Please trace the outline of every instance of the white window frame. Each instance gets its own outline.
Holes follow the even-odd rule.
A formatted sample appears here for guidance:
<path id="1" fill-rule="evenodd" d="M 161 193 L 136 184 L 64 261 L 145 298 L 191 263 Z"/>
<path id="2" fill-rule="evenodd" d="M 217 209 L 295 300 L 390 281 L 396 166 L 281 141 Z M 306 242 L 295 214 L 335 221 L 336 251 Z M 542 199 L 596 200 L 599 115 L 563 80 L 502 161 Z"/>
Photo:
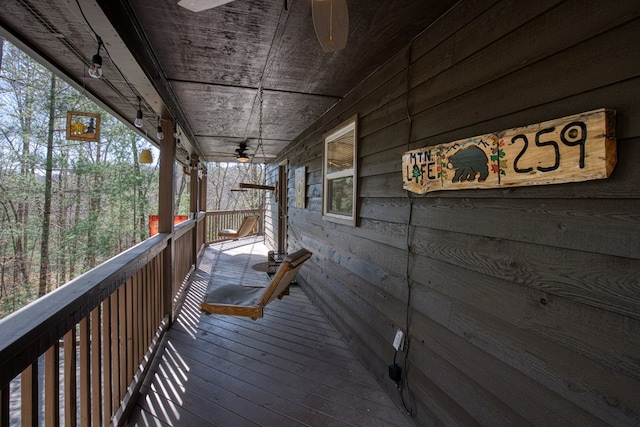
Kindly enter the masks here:
<path id="1" fill-rule="evenodd" d="M 358 185 L 358 153 L 357 149 L 358 143 L 358 116 L 355 115 L 338 126 L 323 135 L 323 151 L 324 155 L 323 166 L 323 219 L 348 225 L 356 226 L 357 213 Z M 330 173 L 328 173 L 328 147 L 330 143 L 350 132 L 354 132 L 353 145 L 353 168 Z M 335 179 L 348 177 L 352 176 L 353 187 L 352 198 L 353 196 L 351 214 L 348 215 L 329 212 L 329 182 Z"/>

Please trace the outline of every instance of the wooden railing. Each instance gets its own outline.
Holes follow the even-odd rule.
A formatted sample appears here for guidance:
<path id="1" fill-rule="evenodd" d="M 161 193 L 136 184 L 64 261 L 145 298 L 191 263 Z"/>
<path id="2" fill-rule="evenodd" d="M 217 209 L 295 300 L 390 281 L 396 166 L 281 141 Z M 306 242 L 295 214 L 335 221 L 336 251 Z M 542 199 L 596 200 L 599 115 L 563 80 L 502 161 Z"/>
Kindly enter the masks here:
<path id="1" fill-rule="evenodd" d="M 158 234 L 115 257 L 0 321 L 0 427 L 11 424 L 32 425 L 121 425 L 126 419 L 162 335 L 170 323 L 181 286 L 192 269 L 204 234 L 205 215 L 201 214 L 199 218 L 180 224 L 172 234 Z M 170 244 L 175 244 L 172 287 L 163 270 L 170 264 Z"/>
<path id="2" fill-rule="evenodd" d="M 228 211 L 212 211 L 206 212 L 205 239 L 207 244 L 219 242 L 225 240 L 225 239 L 218 236 L 218 232 L 223 229 L 233 229 L 237 230 L 240 226 L 245 216 L 250 215 L 260 215 L 260 219 L 254 234 L 263 234 L 264 228 L 264 210 L 260 208 L 258 209 L 252 209 Z"/>

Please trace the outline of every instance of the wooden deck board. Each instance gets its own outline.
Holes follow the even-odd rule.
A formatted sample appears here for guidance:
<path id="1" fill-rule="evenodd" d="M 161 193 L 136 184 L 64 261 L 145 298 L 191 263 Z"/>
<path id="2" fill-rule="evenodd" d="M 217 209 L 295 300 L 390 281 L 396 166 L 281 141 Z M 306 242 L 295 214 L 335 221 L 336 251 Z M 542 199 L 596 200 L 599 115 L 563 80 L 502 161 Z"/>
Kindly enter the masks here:
<path id="1" fill-rule="evenodd" d="M 186 295 L 185 302 L 172 327 L 164 337 L 161 348 L 146 379 L 128 425 L 273 426 L 413 426 L 412 421 L 385 393 L 361 364 L 333 327 L 297 286 L 292 286 L 290 295 L 267 306 L 264 317 L 254 322 L 247 318 L 204 314 L 199 311 L 199 304 L 210 282 L 240 280 L 244 283 L 267 284 L 267 274 L 252 267 L 266 260 L 267 248 L 260 242 L 247 239 L 209 247 Z"/>

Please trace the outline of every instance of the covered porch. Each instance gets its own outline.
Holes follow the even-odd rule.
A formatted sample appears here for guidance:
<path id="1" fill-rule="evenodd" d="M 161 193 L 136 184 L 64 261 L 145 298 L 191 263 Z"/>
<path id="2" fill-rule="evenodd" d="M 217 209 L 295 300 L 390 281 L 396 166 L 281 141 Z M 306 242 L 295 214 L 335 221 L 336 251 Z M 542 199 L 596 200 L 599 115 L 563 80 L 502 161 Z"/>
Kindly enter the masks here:
<path id="1" fill-rule="evenodd" d="M 240 239 L 211 242 L 212 221 L 223 220 L 231 214 L 204 213 L 176 226 L 173 263 L 167 257 L 169 235 L 159 234 L 123 253 L 3 320 L 0 364 L 1 394 L 1 425 L 147 425 L 284 426 L 292 425 L 414 426 L 408 414 L 383 389 L 328 320 L 303 292 L 305 269 L 301 270 L 290 290 L 290 294 L 269 304 L 256 322 L 248 318 L 203 313 L 199 306 L 208 287 L 232 280 L 240 284 L 267 285 L 269 281 L 268 248 L 261 233 Z M 171 272 L 173 281 L 164 277 Z"/>
<path id="2" fill-rule="evenodd" d="M 238 0 L 200 12 L 187 11 L 176 2 L 11 0 L 0 11 L 0 34 L 55 71 L 159 147 L 159 233 L 3 320 L 0 330 L 0 427 L 10 424 L 10 400 L 19 399 L 22 425 L 72 425 L 296 425 L 534 425 L 539 426 L 640 425 L 640 167 L 640 8 L 637 0 L 608 3 L 589 0 L 509 1 L 501 0 L 349 1 L 351 33 L 347 48 L 327 55 L 317 45 L 310 2 Z M 196 308 L 211 274 L 254 275 L 253 264 L 266 261 L 264 249 L 251 245 L 259 261 L 225 242 L 217 265 L 208 235 L 207 202 L 208 162 L 237 162 L 266 162 L 263 231 L 267 247 L 282 254 L 304 247 L 314 254 L 298 275 L 300 289 L 269 307 L 265 318 L 258 320 L 201 315 Z M 189 220 L 174 227 L 174 173 L 178 164 L 190 172 Z M 387 368 L 394 358 L 392 342 L 399 332 L 405 336 L 405 349 L 394 353 L 402 370 L 400 395 Z M 86 76 L 101 43 L 110 51 L 101 80 Z M 328 148 L 349 133 L 348 155 L 330 156 Z M 615 149 L 608 158 L 590 147 L 591 137 Z M 306 299 L 307 295 L 345 339 L 349 349 Z M 344 181 L 344 207 L 328 190 Z M 414 191 L 404 184 L 416 181 L 443 185 Z M 450 160 L 466 147 L 469 165 Z M 608 167 L 598 179 L 588 171 L 591 165 Z M 346 168 L 328 180 L 338 157 Z M 406 418 L 400 407 L 403 397 L 415 418 Z M 8 387 L 13 380 L 22 383 L 18 397 Z M 499 185 L 486 187 L 488 175 Z"/>
<path id="3" fill-rule="evenodd" d="M 170 329 L 166 332 L 127 424 L 143 426 L 152 425 L 286 426 L 303 425 L 408 426 L 413 424 L 399 407 L 390 399 L 325 317 L 310 301 L 299 286 L 291 286 L 291 294 L 268 305 L 262 318 L 255 321 L 245 317 L 203 314 L 198 308 L 208 285 L 231 278 L 246 284 L 266 284 L 269 278 L 263 268 L 268 254 L 261 235 L 232 242 L 216 243 L 205 248 L 201 262 L 193 274 L 182 305 Z"/>

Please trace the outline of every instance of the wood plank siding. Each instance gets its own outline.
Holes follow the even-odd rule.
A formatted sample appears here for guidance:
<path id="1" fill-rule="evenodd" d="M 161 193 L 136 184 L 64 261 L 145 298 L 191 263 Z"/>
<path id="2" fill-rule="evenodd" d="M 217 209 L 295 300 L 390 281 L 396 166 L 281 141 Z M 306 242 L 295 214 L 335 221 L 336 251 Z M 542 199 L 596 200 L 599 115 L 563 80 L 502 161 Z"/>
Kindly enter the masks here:
<path id="1" fill-rule="evenodd" d="M 409 343 L 397 359 L 404 370 L 403 397 L 414 413 L 416 425 L 640 425 L 640 8 L 639 1 L 545 0 L 526 2 L 463 0 L 372 74 L 292 143 L 277 161 L 288 161 L 288 248 L 306 247 L 315 254 L 299 277 L 300 286 L 331 321 L 394 400 L 401 401 L 387 368 L 394 358 L 393 339 L 398 328 L 408 331 Z M 404 151 L 559 118 L 600 108 L 617 110 L 617 165 L 608 180 L 522 188 L 443 191 L 418 196 L 402 189 L 401 157 Z M 359 161 L 358 227 L 353 227 L 322 220 L 322 134 L 355 114 L 359 115 Z M 294 169 L 306 166 L 306 209 L 294 207 Z M 268 245 L 275 246 L 277 204 L 270 194 L 272 205 L 265 222 Z M 271 184 L 277 179 L 277 166 L 270 175 Z"/>

